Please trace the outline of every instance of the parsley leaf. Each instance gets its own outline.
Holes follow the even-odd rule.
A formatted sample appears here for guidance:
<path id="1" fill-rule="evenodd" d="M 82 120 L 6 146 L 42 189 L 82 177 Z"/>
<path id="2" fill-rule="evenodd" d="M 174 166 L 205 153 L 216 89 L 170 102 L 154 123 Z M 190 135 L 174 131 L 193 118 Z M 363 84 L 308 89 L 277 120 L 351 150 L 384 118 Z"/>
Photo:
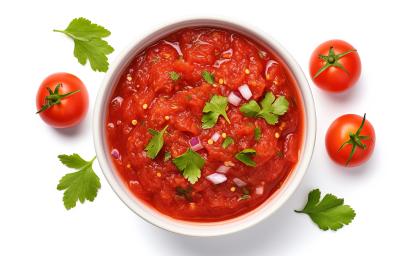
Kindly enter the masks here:
<path id="1" fill-rule="evenodd" d="M 300 213 L 304 213 L 309 215 L 313 222 L 317 224 L 319 228 L 325 231 L 330 229 L 335 231 L 343 227 L 343 225 L 349 225 L 356 215 L 353 209 L 349 206 L 344 204 L 344 200 L 340 199 L 335 196 L 331 194 L 326 194 L 320 202 L 321 193 L 319 189 L 314 189 L 309 193 L 308 197 L 308 201 L 303 210 L 295 210 L 295 212 Z"/>
<path id="2" fill-rule="evenodd" d="M 233 138 L 228 136 L 228 137 L 225 138 L 222 144 L 222 146 L 224 149 L 228 147 L 230 145 L 234 143 L 234 142 Z"/>
<path id="3" fill-rule="evenodd" d="M 208 83 L 212 85 L 213 83 L 214 85 L 214 79 L 215 79 L 213 74 L 208 71 L 203 71 L 202 74 L 203 79 Z"/>
<path id="4" fill-rule="evenodd" d="M 76 206 L 76 202 L 79 200 L 82 204 L 86 200 L 93 201 L 97 195 L 98 190 L 101 186 L 99 178 L 95 173 L 92 168 L 92 164 L 96 157 L 95 157 L 90 161 L 86 161 L 77 154 L 71 155 L 59 155 L 58 157 L 61 162 L 66 166 L 79 171 L 67 174 L 61 178 L 57 186 L 57 190 L 65 190 L 64 193 L 63 200 L 65 208 L 68 210 Z"/>
<path id="5" fill-rule="evenodd" d="M 147 152 L 148 157 L 149 157 L 152 159 L 156 158 L 159 152 L 162 148 L 164 144 L 164 141 L 163 136 L 165 132 L 168 127 L 168 125 L 161 130 L 162 131 L 158 131 L 151 129 L 149 129 L 148 132 L 153 136 L 147 145 L 145 149 Z"/>
<path id="6" fill-rule="evenodd" d="M 253 100 L 241 106 L 240 110 L 245 116 L 250 117 L 259 117 L 265 119 L 266 122 L 271 125 L 275 125 L 278 121 L 280 115 L 281 116 L 287 112 L 290 103 L 286 100 L 285 96 L 280 96 L 277 98 L 271 93 L 273 92 L 268 92 L 265 96 L 263 100 L 261 100 L 260 105 L 255 101 Z"/>
<path id="7" fill-rule="evenodd" d="M 174 81 L 176 81 L 180 79 L 180 74 L 174 71 L 170 72 L 169 73 L 170 78 Z"/>
<path id="8" fill-rule="evenodd" d="M 257 126 L 254 130 L 254 139 L 257 141 L 259 141 L 261 137 L 261 129 L 258 127 Z"/>
<path id="9" fill-rule="evenodd" d="M 178 157 L 172 160 L 176 167 L 182 172 L 184 177 L 192 184 L 196 183 L 200 177 L 201 175 L 201 170 L 203 167 L 205 163 L 205 161 L 200 155 L 189 148 L 185 153 Z"/>
<path id="10" fill-rule="evenodd" d="M 235 155 L 235 158 L 243 163 L 248 166 L 255 167 L 256 165 L 256 164 L 252 159 L 251 157 L 255 155 L 256 155 L 256 151 L 254 149 L 248 148 L 249 149 L 245 149 Z"/>
<path id="11" fill-rule="evenodd" d="M 219 115 L 220 117 L 221 114 L 230 125 L 230 121 L 227 115 L 226 110 L 228 102 L 227 97 L 216 95 L 214 95 L 209 102 L 206 103 L 203 109 L 202 124 L 202 128 L 205 129 L 212 128 L 217 122 Z"/>
<path id="12" fill-rule="evenodd" d="M 107 37 L 111 34 L 110 31 L 99 25 L 93 23 L 87 19 L 81 17 L 73 19 L 65 30 L 53 30 L 54 32 L 58 32 L 63 33 L 69 37 L 73 39 L 75 45 L 74 50 L 74 55 L 78 60 L 80 64 L 85 65 L 88 59 L 91 67 L 94 71 L 106 72 L 109 66 L 108 59 L 106 55 L 111 54 L 114 50 L 106 41 L 101 38 Z"/>

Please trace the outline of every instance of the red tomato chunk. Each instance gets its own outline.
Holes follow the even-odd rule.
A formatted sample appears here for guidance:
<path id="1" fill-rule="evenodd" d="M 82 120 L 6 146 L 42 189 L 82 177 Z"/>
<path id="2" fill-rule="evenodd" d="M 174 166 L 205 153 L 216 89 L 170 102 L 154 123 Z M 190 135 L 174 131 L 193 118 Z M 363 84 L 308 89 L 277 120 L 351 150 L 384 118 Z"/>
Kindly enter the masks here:
<path id="1" fill-rule="evenodd" d="M 295 81 L 284 63 L 269 49 L 258 45 L 242 35 L 226 30 L 211 28 L 193 28 L 181 30 L 170 35 L 140 53 L 123 73 L 118 83 L 108 106 L 106 129 L 110 153 L 113 157 L 116 170 L 121 178 L 134 195 L 159 211 L 174 218 L 191 221 L 206 222 L 219 221 L 239 216 L 254 209 L 268 199 L 284 182 L 297 163 L 303 137 L 303 104 Z M 263 119 L 244 116 L 239 109 L 242 104 L 247 103 L 243 97 L 239 107 L 228 103 L 227 114 L 231 123 L 220 117 L 215 126 L 209 129 L 202 129 L 202 111 L 206 102 L 214 95 L 228 96 L 232 92 L 238 93 L 238 87 L 246 83 L 252 92 L 252 99 L 260 101 L 268 91 L 278 96 L 284 96 L 289 102 L 289 108 L 276 125 L 270 125 Z M 205 161 L 199 180 L 194 184 L 187 181 L 171 160 L 183 154 L 189 147 L 189 139 L 198 136 L 204 148 L 198 151 Z M 152 136 L 147 129 L 162 130 L 168 124 L 168 129 L 164 136 L 164 145 L 156 158 L 152 159 L 147 156 L 145 148 Z M 256 149 L 255 159 L 256 167 L 247 166 L 235 158 L 235 154 L 246 148 Z M 228 179 L 220 184 L 213 184 L 207 177 L 223 165 L 231 167 L 225 174 Z M 215 76 L 214 85 L 208 84 L 203 78 L 201 73 L 206 70 Z M 234 143 L 226 148 L 222 147 L 225 135 L 233 138 Z M 255 140 L 254 131 L 257 126 L 262 133 L 259 139 Z M 210 138 L 217 132 L 221 135 L 215 142 L 209 143 Z M 176 72 L 179 76 L 178 80 L 171 79 L 170 72 Z M 170 160 L 163 159 L 167 151 L 172 155 Z"/>

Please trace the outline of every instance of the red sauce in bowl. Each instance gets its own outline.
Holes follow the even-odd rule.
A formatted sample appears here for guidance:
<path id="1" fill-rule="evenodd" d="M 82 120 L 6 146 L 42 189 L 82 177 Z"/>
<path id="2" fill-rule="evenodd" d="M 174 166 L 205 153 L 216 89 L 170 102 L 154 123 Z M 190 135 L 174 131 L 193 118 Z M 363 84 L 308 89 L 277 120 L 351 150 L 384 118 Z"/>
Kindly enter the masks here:
<path id="1" fill-rule="evenodd" d="M 201 27 L 184 29 L 173 33 L 147 48 L 137 55 L 122 74 L 110 100 L 105 124 L 110 154 L 119 175 L 131 192 L 137 197 L 164 214 L 177 219 L 201 222 L 212 222 L 226 220 L 249 212 L 267 200 L 284 182 L 297 163 L 303 137 L 304 115 L 303 105 L 298 88 L 290 72 L 280 58 L 269 49 L 261 46 L 244 36 L 228 30 L 216 28 Z M 251 98 L 259 102 L 268 91 L 277 96 L 285 96 L 289 103 L 288 111 L 280 117 L 277 124 L 271 125 L 261 118 L 246 117 L 239 110 L 240 106 L 248 102 L 243 97 L 238 107 L 228 103 L 227 113 L 230 124 L 220 115 L 215 126 L 209 129 L 202 129 L 202 111 L 206 102 L 209 102 L 213 95 L 227 96 L 233 91 L 240 97 L 237 88 L 246 83 L 252 94 Z M 205 161 L 200 178 L 196 183 L 192 184 L 184 177 L 171 160 L 185 153 L 189 147 L 189 140 L 193 137 L 198 137 L 204 148 L 197 151 Z M 164 136 L 164 145 L 155 159 L 148 158 L 145 149 L 152 136 L 147 130 L 162 130 L 167 124 L 168 128 Z M 256 149 L 255 167 L 247 166 L 235 158 L 235 154 L 246 148 Z M 216 185 L 205 177 L 216 172 L 220 166 L 229 166 L 229 170 L 225 173 L 226 181 Z M 206 70 L 214 75 L 215 81 L 213 85 L 206 82 L 201 74 Z M 235 142 L 226 148 L 222 147 L 225 135 L 232 138 Z M 256 126 L 262 133 L 258 141 L 254 135 Z M 221 136 L 211 143 L 210 139 L 216 132 Z M 171 71 L 180 76 L 176 81 L 171 78 Z M 165 160 L 166 151 L 171 154 L 171 159 Z"/>

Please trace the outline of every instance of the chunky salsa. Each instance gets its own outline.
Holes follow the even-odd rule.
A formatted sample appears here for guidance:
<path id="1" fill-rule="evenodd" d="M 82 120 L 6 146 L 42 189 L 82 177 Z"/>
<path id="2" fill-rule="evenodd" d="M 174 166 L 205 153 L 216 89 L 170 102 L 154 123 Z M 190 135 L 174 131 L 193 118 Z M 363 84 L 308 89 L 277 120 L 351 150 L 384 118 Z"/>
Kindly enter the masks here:
<path id="1" fill-rule="evenodd" d="M 189 221 L 206 222 L 221 221 L 247 213 L 267 200 L 282 184 L 296 165 L 303 137 L 304 116 L 303 105 L 296 83 L 284 62 L 268 48 L 263 47 L 241 34 L 220 28 L 198 27 L 183 29 L 173 33 L 145 49 L 133 59 L 121 76 L 110 100 L 105 124 L 110 153 L 119 176 L 134 195 L 164 214 L 174 218 Z"/>

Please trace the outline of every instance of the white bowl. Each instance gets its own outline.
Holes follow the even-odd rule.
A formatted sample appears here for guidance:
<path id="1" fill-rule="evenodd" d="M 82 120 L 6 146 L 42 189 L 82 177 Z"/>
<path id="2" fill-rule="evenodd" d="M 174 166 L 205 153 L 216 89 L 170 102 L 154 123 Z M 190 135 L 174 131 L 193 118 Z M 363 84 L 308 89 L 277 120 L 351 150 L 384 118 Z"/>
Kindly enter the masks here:
<path id="1" fill-rule="evenodd" d="M 120 55 L 109 69 L 99 90 L 94 111 L 93 123 L 95 148 L 100 166 L 107 180 L 117 195 L 131 210 L 144 219 L 156 226 L 180 234 L 195 236 L 214 236 L 227 234 L 239 231 L 254 225 L 268 217 L 286 202 L 299 185 L 310 163 L 314 147 L 316 132 L 316 120 L 314 103 L 311 91 L 305 76 L 300 67 L 289 53 L 277 42 L 270 36 L 261 31 L 256 30 L 226 21 L 211 19 L 195 19 L 174 23 L 156 30 L 139 41 L 132 42 Z M 133 195 L 120 179 L 114 168 L 108 152 L 108 148 L 105 133 L 105 119 L 109 100 L 121 74 L 136 55 L 148 46 L 169 34 L 183 28 L 194 26 L 207 26 L 218 27 L 235 31 L 273 50 L 286 64 L 291 71 L 299 87 L 305 109 L 304 136 L 298 163 L 284 183 L 268 200 L 252 211 L 238 217 L 220 222 L 202 223 L 177 220 L 167 216 L 148 206 Z"/>

